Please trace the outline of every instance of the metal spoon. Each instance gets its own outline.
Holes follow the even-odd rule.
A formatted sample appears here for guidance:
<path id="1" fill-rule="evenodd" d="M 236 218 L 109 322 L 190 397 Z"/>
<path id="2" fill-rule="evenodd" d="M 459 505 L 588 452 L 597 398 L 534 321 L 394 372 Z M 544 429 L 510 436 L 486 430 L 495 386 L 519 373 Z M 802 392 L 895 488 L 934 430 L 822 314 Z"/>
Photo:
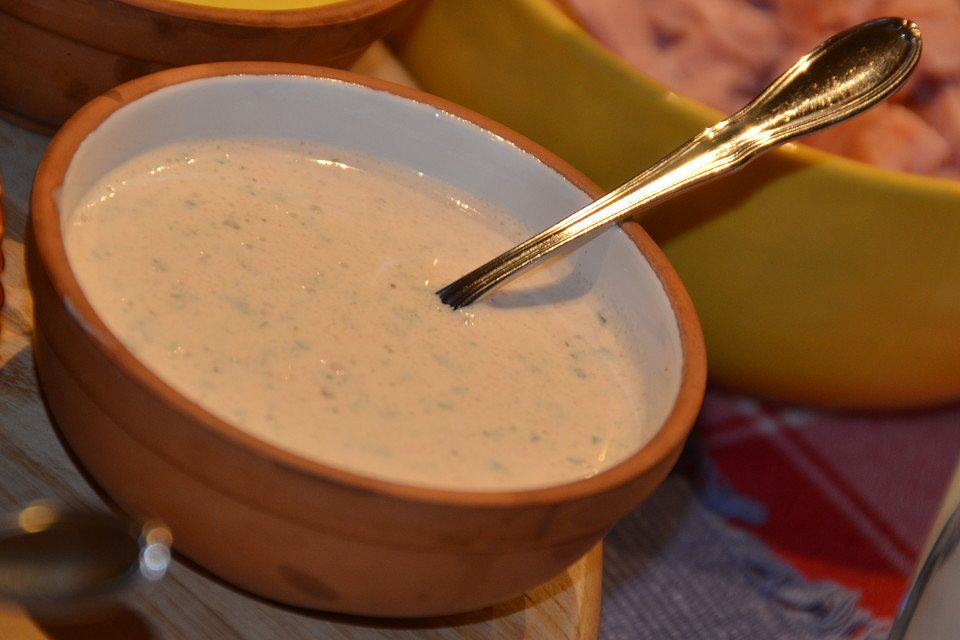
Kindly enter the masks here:
<path id="1" fill-rule="evenodd" d="M 955 637 L 960 626 L 954 605 L 954 595 L 960 582 L 960 557 L 957 553 L 960 548 L 960 504 L 953 509 L 940 529 L 932 546 L 919 566 L 889 633 L 887 640 L 910 640 L 914 638 L 942 638 Z"/>
<path id="2" fill-rule="evenodd" d="M 626 219 L 642 208 L 653 205 L 705 181 L 738 169 L 765 151 L 797 137 L 828 126 L 859 113 L 887 97 L 903 84 L 916 66 L 921 50 L 920 31 L 913 22 L 900 18 L 882 18 L 859 25 L 831 37 L 792 66 L 743 109 L 727 119 L 707 129 L 622 186 L 436 292 L 442 301 L 454 308 L 466 306 L 538 262 L 555 250 L 574 241 L 586 241 L 609 225 Z"/>
<path id="3" fill-rule="evenodd" d="M 164 575 L 171 559 L 171 534 L 163 525 L 151 522 L 141 527 L 113 513 L 86 511 L 66 511 L 46 502 L 37 502 L 0 522 L 0 602 L 14 603 L 32 611 L 59 613 L 95 605 L 143 580 L 156 581 Z"/>

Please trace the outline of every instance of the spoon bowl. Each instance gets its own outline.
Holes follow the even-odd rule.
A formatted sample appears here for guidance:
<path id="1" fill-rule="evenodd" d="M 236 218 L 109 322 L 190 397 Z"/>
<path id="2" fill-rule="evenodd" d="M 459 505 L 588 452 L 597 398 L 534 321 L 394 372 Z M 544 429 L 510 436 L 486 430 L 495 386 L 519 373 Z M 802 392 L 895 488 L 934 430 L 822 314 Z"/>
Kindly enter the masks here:
<path id="1" fill-rule="evenodd" d="M 10 602 L 34 611 L 58 613 L 96 605 L 143 581 L 156 581 L 163 577 L 170 562 L 170 533 L 162 524 L 150 523 L 140 527 L 124 517 L 105 512 L 65 510 L 48 503 L 38 502 L 7 518 L 0 530 L 0 602 Z"/>

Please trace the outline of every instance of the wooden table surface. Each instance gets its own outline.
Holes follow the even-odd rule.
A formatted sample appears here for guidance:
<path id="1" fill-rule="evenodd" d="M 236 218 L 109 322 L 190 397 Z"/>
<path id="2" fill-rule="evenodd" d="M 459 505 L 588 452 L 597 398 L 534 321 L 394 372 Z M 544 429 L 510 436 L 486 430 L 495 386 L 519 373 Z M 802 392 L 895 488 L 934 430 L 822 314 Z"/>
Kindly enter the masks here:
<path id="1" fill-rule="evenodd" d="M 517 599 L 476 613 L 441 620 L 415 621 L 381 621 L 323 615 L 281 607 L 234 590 L 178 556 L 162 582 L 124 594 L 115 607 L 88 618 L 38 620 L 17 609 L 0 607 L 0 638 L 22 640 L 120 639 L 147 640 L 183 638 L 211 640 L 254 639 L 258 640 L 324 638 L 356 640 L 403 639 L 502 639 L 539 638 L 552 640 L 596 638 L 599 617 L 602 552 L 599 545 L 576 564 L 549 583 Z M 0 171 L 6 187 L 4 202 L 7 232 L 3 244 L 6 266 L 2 277 L 6 295 L 0 330 L 0 511 L 12 511 L 38 499 L 52 499 L 69 506 L 106 509 L 105 501 L 95 492 L 56 434 L 38 391 L 30 346 L 32 302 L 25 275 L 23 244 L 30 182 L 47 139 L 0 122 Z M 377 45 L 359 64 L 357 70 L 389 79 L 409 82 L 384 49 Z"/>

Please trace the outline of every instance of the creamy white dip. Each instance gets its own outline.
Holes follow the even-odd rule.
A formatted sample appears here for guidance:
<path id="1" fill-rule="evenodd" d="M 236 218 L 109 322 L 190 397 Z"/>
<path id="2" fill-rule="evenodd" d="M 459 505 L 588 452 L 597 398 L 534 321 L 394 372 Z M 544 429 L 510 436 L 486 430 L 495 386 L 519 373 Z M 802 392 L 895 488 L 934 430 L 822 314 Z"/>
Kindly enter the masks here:
<path id="1" fill-rule="evenodd" d="M 396 481 L 455 489 L 522 489 L 557 484 L 592 475 L 622 460 L 653 436 L 645 415 L 641 371 L 615 308 L 559 267 L 538 270 L 487 301 L 456 312 L 440 303 L 434 291 L 530 234 L 504 212 L 413 171 L 338 149 L 296 142 L 230 139 L 192 142 L 159 149 L 128 162 L 98 183 L 69 216 L 64 232 L 69 263 L 96 312 L 127 348 L 166 383 L 217 416 L 274 445 L 333 466 Z M 569 299 L 545 304 L 530 292 L 559 280 L 569 285 Z"/>

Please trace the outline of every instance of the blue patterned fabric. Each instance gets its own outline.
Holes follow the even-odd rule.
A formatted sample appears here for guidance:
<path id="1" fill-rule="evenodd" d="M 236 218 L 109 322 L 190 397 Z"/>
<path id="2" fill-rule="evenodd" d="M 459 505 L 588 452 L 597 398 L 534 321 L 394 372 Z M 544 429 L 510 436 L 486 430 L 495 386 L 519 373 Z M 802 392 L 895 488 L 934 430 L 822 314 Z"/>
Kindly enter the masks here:
<path id="1" fill-rule="evenodd" d="M 768 550 L 761 541 L 731 526 L 703 504 L 684 478 L 674 474 L 636 510 L 621 521 L 606 538 L 600 635 L 601 640 L 714 640 L 837 640 L 841 639 L 878 640 L 885 637 L 888 624 L 873 619 L 857 605 L 858 595 L 830 582 L 806 580 Z"/>

